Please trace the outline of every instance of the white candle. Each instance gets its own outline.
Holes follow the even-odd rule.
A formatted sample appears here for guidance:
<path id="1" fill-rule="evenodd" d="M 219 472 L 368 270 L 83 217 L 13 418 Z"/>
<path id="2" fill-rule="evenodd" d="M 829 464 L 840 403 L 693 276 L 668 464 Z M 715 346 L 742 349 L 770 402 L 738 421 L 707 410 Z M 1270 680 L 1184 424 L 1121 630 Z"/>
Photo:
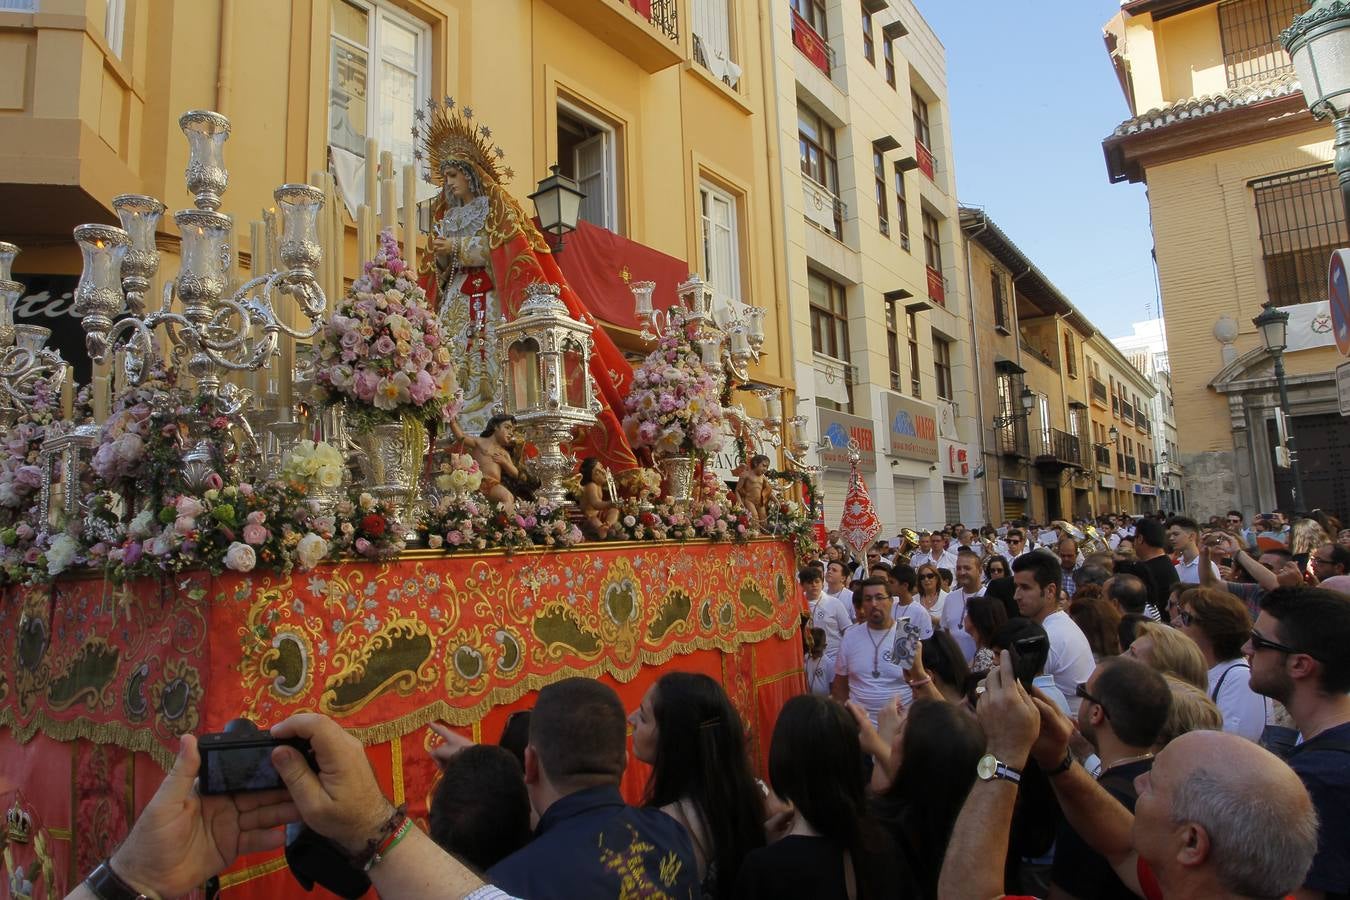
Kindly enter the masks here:
<path id="1" fill-rule="evenodd" d="M 110 414 L 108 388 L 110 366 L 108 360 L 112 354 L 108 354 L 102 362 L 95 362 L 93 366 L 93 373 L 91 383 L 92 403 L 95 422 L 100 425 L 107 421 Z"/>
<path id="2" fill-rule="evenodd" d="M 251 277 L 256 277 L 263 271 L 262 244 L 262 223 L 254 221 L 249 225 L 250 271 Z"/>
<path id="3" fill-rule="evenodd" d="M 417 253 L 418 225 L 416 199 L 416 170 L 413 164 L 404 165 L 402 172 L 403 184 L 403 215 L 404 231 L 403 254 L 408 267 L 413 272 L 417 272 Z"/>
<path id="4" fill-rule="evenodd" d="M 740 356 L 748 355 L 750 352 L 749 342 L 746 333 L 738 328 L 731 332 L 731 351 L 733 355 Z"/>
<path id="5" fill-rule="evenodd" d="M 356 220 L 357 232 L 357 245 L 358 267 L 370 256 L 367 255 L 369 208 L 363 204 L 358 207 Z"/>
<path id="6" fill-rule="evenodd" d="M 371 209 L 375 208 L 377 200 L 378 161 L 379 157 L 378 144 L 374 138 L 368 138 L 366 142 L 366 150 L 364 176 L 364 204 Z"/>
<path id="7" fill-rule="evenodd" d="M 329 211 L 332 217 L 332 232 L 334 240 L 331 254 L 332 274 L 334 296 L 329 302 L 336 302 L 336 297 L 345 291 L 344 272 L 346 229 L 344 211 L 344 206 L 337 197 L 335 179 L 329 176 L 327 182 L 329 197 Z"/>
<path id="8" fill-rule="evenodd" d="M 380 231 L 393 230 L 397 222 L 396 213 L 396 184 L 394 176 L 393 157 L 391 151 L 383 151 L 380 157 L 380 202 L 379 215 Z"/>
<path id="9" fill-rule="evenodd" d="M 274 208 L 263 209 L 264 247 L 264 272 L 270 273 L 277 270 L 280 264 L 277 221 L 277 214 Z"/>
<path id="10" fill-rule="evenodd" d="M 779 396 L 776 392 L 765 396 L 765 401 L 766 417 L 771 421 L 776 422 L 781 419 L 782 411 L 782 403 Z"/>
<path id="11" fill-rule="evenodd" d="M 62 418 L 66 420 L 73 420 L 74 386 L 74 369 L 68 365 L 64 368 L 65 374 L 61 388 L 61 402 Z"/>

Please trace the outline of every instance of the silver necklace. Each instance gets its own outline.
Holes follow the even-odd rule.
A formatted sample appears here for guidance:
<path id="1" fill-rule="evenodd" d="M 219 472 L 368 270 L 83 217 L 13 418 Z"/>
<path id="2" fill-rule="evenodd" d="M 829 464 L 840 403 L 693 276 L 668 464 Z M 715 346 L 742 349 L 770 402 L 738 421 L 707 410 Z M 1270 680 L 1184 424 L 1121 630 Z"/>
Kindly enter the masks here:
<path id="1" fill-rule="evenodd" d="M 893 624 L 882 637 L 882 641 L 874 641 L 874 656 L 872 672 L 872 678 L 880 678 L 879 660 L 880 648 L 885 642 L 885 638 L 893 632 L 895 628 L 894 622 Z M 870 632 L 873 630 L 868 627 L 868 636 L 870 642 L 871 640 Z"/>

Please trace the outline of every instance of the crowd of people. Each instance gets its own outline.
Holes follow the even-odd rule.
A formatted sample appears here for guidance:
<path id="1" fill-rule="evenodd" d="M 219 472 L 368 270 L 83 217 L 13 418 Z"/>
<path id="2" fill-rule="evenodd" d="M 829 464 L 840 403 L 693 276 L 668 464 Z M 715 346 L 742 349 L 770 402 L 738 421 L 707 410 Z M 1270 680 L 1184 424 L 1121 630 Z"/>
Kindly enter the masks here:
<path id="1" fill-rule="evenodd" d="M 359 741 L 326 716 L 301 713 L 271 728 L 273 736 L 309 740 L 317 772 L 288 745 L 272 751 L 285 791 L 201 797 L 193 787 L 200 760 L 193 737 L 184 737 L 176 764 L 122 846 L 73 896 L 170 896 L 187 892 L 249 852 L 282 846 L 281 824 L 300 821 L 333 843 L 384 897 L 553 898 L 877 898 L 1350 897 L 1350 560 L 1350 535 L 1332 520 L 1259 518 L 1255 532 L 1233 513 L 1215 522 L 1146 517 L 1043 528 L 1011 523 L 976 530 L 956 526 L 851 550 L 832 540 L 800 570 L 807 691 L 784 704 L 769 740 L 767 783 L 756 779 L 741 718 L 717 680 L 674 670 L 655 682 L 634 710 L 601 681 L 573 677 L 542 688 L 532 710 L 513 715 L 496 745 L 476 745 L 441 725 L 434 755 L 442 769 L 425 832 L 385 799 Z M 641 804 L 626 805 L 618 789 L 630 754 L 652 767 Z"/>

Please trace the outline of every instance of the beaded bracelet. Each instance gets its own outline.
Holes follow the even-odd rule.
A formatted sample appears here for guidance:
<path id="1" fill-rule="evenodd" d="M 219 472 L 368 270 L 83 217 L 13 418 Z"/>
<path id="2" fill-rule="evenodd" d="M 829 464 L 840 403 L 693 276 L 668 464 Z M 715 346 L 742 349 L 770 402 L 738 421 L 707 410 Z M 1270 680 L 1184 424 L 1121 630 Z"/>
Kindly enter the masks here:
<path id="1" fill-rule="evenodd" d="M 408 821 L 406 814 L 406 804 L 401 804 L 381 826 L 376 835 L 368 841 L 363 852 L 352 856 L 351 861 L 354 866 L 363 871 L 368 871 L 383 849 L 389 845 L 389 841 Z"/>

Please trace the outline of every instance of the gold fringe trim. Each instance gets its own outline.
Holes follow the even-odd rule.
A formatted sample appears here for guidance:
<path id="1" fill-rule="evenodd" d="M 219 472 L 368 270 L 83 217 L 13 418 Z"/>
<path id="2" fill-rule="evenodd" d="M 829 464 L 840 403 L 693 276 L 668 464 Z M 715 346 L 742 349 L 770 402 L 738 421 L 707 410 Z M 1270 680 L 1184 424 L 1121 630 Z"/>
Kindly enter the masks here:
<path id="1" fill-rule="evenodd" d="M 98 744 L 111 744 L 133 752 L 145 752 L 167 772 L 172 766 L 176 753 L 157 742 L 152 732 L 144 727 L 132 727 L 119 722 L 93 722 L 87 719 L 60 720 L 52 718 L 43 711 L 38 711 L 30 721 L 20 722 L 10 709 L 0 709 L 0 727 L 6 727 L 20 744 L 27 743 L 38 732 L 59 742 L 71 742 L 83 739 Z"/>
<path id="2" fill-rule="evenodd" d="M 393 802 L 395 806 L 401 806 L 405 801 L 405 787 L 402 743 L 400 738 L 390 742 L 391 754 L 391 770 L 393 790 Z"/>
<path id="3" fill-rule="evenodd" d="M 752 684 L 752 687 L 757 690 L 762 687 L 781 681 L 796 675 L 804 675 L 804 668 L 800 666 L 776 675 L 770 676 L 755 680 Z"/>
<path id="4" fill-rule="evenodd" d="M 221 875 L 219 881 L 222 890 L 239 885 L 275 872 L 288 867 L 285 857 L 281 856 L 236 872 L 228 872 Z"/>

